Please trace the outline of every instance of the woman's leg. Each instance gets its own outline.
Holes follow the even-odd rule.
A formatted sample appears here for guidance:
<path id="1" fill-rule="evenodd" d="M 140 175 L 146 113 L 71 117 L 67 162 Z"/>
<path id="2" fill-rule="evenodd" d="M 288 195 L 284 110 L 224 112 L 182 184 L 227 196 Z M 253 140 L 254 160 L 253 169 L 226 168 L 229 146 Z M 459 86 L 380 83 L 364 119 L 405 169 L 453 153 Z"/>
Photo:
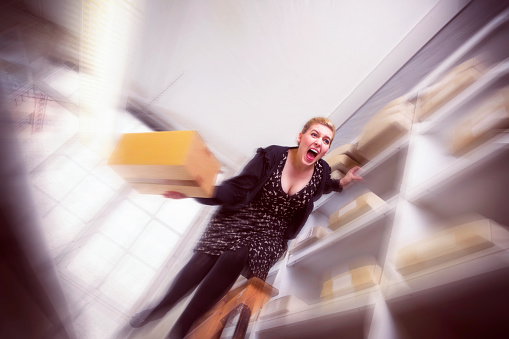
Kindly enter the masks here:
<path id="1" fill-rule="evenodd" d="M 219 256 L 210 255 L 202 252 L 196 252 L 185 266 L 180 271 L 175 278 L 172 283 L 166 294 L 156 307 L 145 310 L 138 313 L 130 319 L 130 326 L 136 328 L 141 327 L 150 322 L 161 318 L 177 303 L 198 285 L 209 272 L 216 262 Z"/>
<path id="2" fill-rule="evenodd" d="M 231 288 L 239 276 L 248 258 L 248 248 L 243 248 L 234 252 L 228 251 L 220 255 L 218 260 L 197 289 L 195 294 L 184 311 L 178 319 L 167 338 L 183 338 L 192 326 L 194 322 L 214 306 Z"/>

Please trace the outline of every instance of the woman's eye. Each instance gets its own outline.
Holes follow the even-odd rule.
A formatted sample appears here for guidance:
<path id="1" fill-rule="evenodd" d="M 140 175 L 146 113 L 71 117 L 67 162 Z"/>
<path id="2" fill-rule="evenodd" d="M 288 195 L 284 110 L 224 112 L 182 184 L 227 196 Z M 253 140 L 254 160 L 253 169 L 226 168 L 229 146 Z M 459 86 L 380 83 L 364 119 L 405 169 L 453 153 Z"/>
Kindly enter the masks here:
<path id="1" fill-rule="evenodd" d="M 324 143 L 327 145 L 331 144 L 329 143 L 331 142 L 327 139 L 324 139 Z"/>
<path id="2" fill-rule="evenodd" d="M 311 134 L 313 137 L 317 137 L 317 133 L 313 133 L 315 132 L 311 133 Z"/>

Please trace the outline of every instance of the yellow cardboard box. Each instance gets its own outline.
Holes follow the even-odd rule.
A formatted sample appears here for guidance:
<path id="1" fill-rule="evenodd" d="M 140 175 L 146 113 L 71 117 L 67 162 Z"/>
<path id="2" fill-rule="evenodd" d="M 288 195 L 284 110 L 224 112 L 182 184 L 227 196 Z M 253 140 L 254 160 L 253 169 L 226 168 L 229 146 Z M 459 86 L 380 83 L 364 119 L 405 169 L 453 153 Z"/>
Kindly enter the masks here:
<path id="1" fill-rule="evenodd" d="M 370 211 L 379 208 L 387 203 L 382 199 L 372 192 L 368 192 L 363 194 L 341 208 L 337 211 L 332 214 L 329 219 L 329 223 L 328 227 L 332 230 L 336 230 L 350 222 L 355 219 Z"/>
<path id="2" fill-rule="evenodd" d="M 169 131 L 167 132 L 132 133 L 122 135 L 113 152 L 108 162 L 109 166 L 134 187 L 138 192 L 148 194 L 161 194 L 167 191 L 175 191 L 183 193 L 191 197 L 209 197 L 213 194 L 215 183 L 220 167 L 219 163 L 208 149 L 196 131 Z"/>
<path id="3" fill-rule="evenodd" d="M 450 71 L 436 83 L 428 88 L 426 92 L 419 96 L 416 115 L 419 121 L 423 121 L 437 111 L 441 107 L 479 79 L 486 73 L 486 68 L 477 58 L 473 58 L 457 66 Z"/>
<path id="4" fill-rule="evenodd" d="M 398 251 L 396 261 L 396 268 L 401 274 L 405 275 L 416 272 L 477 251 L 493 246 L 491 239 L 491 231 L 493 221 L 488 219 L 481 219 L 458 225 L 432 235 L 426 238 L 402 248 Z"/>
<path id="5" fill-rule="evenodd" d="M 330 299 L 351 293 L 365 289 L 376 285 L 380 283 L 382 268 L 375 264 L 372 264 L 352 269 L 324 282 L 320 297 L 323 299 Z"/>
<path id="6" fill-rule="evenodd" d="M 451 150 L 452 154 L 458 156 L 463 155 L 483 143 L 497 134 L 509 128 L 509 87 L 505 87 L 480 105 L 464 120 L 452 131 Z"/>

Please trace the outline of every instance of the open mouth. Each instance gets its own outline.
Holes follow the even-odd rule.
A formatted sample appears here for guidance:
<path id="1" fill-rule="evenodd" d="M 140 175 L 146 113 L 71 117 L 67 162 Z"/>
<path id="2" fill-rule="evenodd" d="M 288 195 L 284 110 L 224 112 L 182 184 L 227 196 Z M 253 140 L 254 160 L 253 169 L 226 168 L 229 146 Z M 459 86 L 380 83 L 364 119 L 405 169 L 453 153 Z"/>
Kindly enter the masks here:
<path id="1" fill-rule="evenodd" d="M 318 151 L 315 149 L 309 149 L 306 154 L 306 159 L 310 162 L 312 162 L 317 156 L 318 155 Z"/>

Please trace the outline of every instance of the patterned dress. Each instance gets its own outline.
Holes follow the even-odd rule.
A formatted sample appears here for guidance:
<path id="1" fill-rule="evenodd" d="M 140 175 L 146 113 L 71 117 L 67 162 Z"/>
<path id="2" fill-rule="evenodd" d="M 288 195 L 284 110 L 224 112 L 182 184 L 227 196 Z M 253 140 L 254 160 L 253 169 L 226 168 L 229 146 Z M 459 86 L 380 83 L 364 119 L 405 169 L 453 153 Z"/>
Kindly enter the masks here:
<path id="1" fill-rule="evenodd" d="M 322 177 L 323 169 L 321 163 L 316 164 L 311 180 L 303 189 L 291 196 L 283 191 L 281 183 L 281 175 L 289 153 L 285 153 L 276 170 L 272 174 L 255 198 L 247 205 L 234 213 L 228 213 L 217 211 L 214 215 L 194 250 L 213 255 L 219 255 L 225 251 L 234 251 L 244 247 L 248 248 L 249 257 L 247 270 L 245 269 L 242 274 L 248 278 L 255 277 L 265 280 L 270 269 L 287 250 L 287 244 L 284 235 L 292 217 L 297 210 L 305 208 L 319 185 Z"/>

